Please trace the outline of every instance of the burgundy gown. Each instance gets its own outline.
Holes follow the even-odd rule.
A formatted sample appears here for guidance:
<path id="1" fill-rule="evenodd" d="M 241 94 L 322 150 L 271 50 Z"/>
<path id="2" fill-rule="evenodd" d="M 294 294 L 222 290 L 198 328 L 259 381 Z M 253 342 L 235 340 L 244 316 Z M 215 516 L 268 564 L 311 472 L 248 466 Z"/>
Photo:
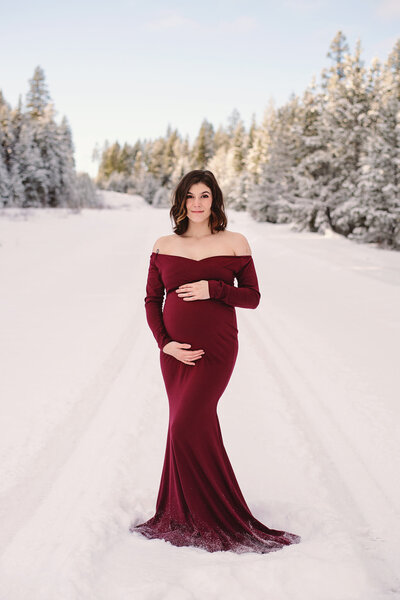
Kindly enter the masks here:
<path id="1" fill-rule="evenodd" d="M 160 364 L 169 403 L 169 423 L 164 461 L 155 514 L 149 521 L 130 526 L 130 532 L 139 532 L 148 538 L 164 539 L 176 546 L 193 546 L 202 548 L 210 552 L 223 551 L 267 553 L 301 541 L 300 535 L 266 527 L 252 515 L 240 489 L 224 446 L 217 414 L 217 404 L 230 379 L 238 353 L 238 333 L 235 307 L 257 308 L 261 296 L 252 255 L 217 255 L 198 260 L 175 255 L 162 254 L 151 252 L 146 290 L 145 305 L 147 321 L 160 348 Z M 161 350 L 171 340 L 191 344 L 190 350 L 204 349 L 205 354 L 193 365 L 187 365 Z M 210 298 L 203 300 L 184 300 L 174 291 L 181 285 L 204 279 L 208 280 Z M 163 311 L 164 287 L 167 291 Z M 237 278 L 238 286 L 233 285 Z"/>

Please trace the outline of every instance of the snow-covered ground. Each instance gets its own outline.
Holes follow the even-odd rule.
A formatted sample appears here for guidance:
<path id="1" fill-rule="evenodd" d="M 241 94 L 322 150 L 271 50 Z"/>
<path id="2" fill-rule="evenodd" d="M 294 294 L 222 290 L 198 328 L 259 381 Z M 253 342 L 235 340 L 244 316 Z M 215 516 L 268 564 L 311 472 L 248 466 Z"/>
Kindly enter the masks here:
<path id="1" fill-rule="evenodd" d="M 262 297 L 257 310 L 238 309 L 239 354 L 233 376 L 217 408 L 225 445 L 243 493 L 254 515 L 268 526 L 300 534 L 303 542 L 269 554 L 210 553 L 196 548 L 178 548 L 162 540 L 150 540 L 128 531 L 130 523 L 153 516 L 166 443 L 168 405 L 159 365 L 159 351 L 145 319 L 143 299 L 150 253 L 156 237 L 172 232 L 167 209 L 153 209 L 139 198 L 104 192 L 115 210 L 2 210 L 0 216 L 0 524 L 0 600 L 209 600 L 263 599 L 276 600 L 375 600 L 400 598 L 400 442 L 399 427 L 400 253 L 359 245 L 338 236 L 291 232 L 289 226 L 254 222 L 247 214 L 228 212 L 228 228 L 245 234 L 251 245 Z"/>

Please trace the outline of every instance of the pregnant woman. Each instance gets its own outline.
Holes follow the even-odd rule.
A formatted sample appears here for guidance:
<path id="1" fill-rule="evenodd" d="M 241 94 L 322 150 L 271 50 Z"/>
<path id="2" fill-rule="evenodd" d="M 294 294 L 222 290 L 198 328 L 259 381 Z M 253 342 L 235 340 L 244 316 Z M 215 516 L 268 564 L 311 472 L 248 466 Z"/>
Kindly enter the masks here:
<path id="1" fill-rule="evenodd" d="M 150 520 L 130 527 L 130 532 L 139 532 L 148 538 L 164 539 L 176 546 L 195 546 L 211 552 L 222 551 L 267 553 L 302 540 L 297 534 L 269 528 L 253 516 L 243 497 L 224 446 L 217 414 L 217 404 L 230 379 L 238 353 L 238 335 L 235 307 L 256 308 L 260 300 L 257 276 L 249 245 L 244 235 L 226 230 L 227 220 L 224 209 L 222 192 L 213 174 L 207 170 L 194 170 L 185 175 L 176 188 L 170 214 L 175 223 L 174 233 L 157 239 L 150 257 L 145 302 L 147 320 L 160 350 L 160 363 L 169 403 L 169 423 L 164 461 L 155 514 Z M 163 311 L 164 288 L 166 295 Z"/>

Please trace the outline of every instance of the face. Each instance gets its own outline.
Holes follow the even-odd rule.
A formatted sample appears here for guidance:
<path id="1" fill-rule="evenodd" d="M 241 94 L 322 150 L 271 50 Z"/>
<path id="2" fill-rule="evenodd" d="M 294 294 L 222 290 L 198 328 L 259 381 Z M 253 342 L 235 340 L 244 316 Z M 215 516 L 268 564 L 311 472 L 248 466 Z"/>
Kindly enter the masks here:
<path id="1" fill-rule="evenodd" d="M 187 194 L 186 201 L 187 217 L 195 222 L 200 222 L 206 219 L 208 219 L 211 213 L 212 197 L 212 193 L 210 188 L 206 184 L 199 182 L 191 186 Z"/>

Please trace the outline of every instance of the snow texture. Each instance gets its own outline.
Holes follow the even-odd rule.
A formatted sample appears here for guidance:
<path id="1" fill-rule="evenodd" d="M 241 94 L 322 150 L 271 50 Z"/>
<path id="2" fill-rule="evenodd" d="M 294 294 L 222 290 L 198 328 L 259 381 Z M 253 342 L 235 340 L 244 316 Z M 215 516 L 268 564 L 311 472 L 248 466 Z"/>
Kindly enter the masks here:
<path id="1" fill-rule="evenodd" d="M 163 540 L 151 540 L 129 531 L 130 524 L 153 516 L 164 454 L 169 409 L 159 365 L 159 352 L 144 316 L 144 292 L 149 253 L 156 238 L 171 231 L 167 208 L 153 209 L 140 198 L 103 191 L 115 210 L 3 209 L 0 216 L 1 335 L 0 340 L 0 598 L 6 600 L 85 600 L 168 599 L 379 600 L 400 598 L 399 563 L 400 450 L 399 405 L 400 253 L 357 244 L 335 234 L 323 235 L 291 231 L 289 225 L 254 222 L 247 213 L 228 212 L 228 229 L 242 232 L 250 241 L 263 299 L 256 311 L 238 310 L 239 352 L 235 370 L 217 409 L 225 445 L 242 490 L 254 515 L 269 526 L 299 533 L 303 542 L 270 554 L 209 552 L 199 548 L 176 547 Z"/>

